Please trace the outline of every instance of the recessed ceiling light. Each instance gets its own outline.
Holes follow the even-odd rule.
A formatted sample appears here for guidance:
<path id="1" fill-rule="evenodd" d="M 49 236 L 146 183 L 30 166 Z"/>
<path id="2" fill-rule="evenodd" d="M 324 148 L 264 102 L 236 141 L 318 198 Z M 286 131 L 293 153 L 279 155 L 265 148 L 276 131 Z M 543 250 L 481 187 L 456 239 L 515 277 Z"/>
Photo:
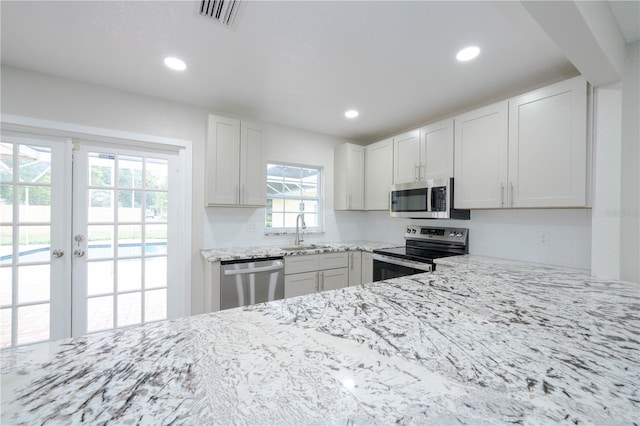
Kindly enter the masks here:
<path id="1" fill-rule="evenodd" d="M 463 49 L 458 52 L 456 56 L 457 60 L 460 61 L 465 62 L 463 61 L 468 61 L 477 57 L 480 52 L 479 48 L 475 46 L 471 46 Z"/>
<path id="2" fill-rule="evenodd" d="M 174 70 L 181 71 L 185 70 L 187 67 L 185 62 L 180 59 L 173 57 L 166 57 L 164 60 L 165 65 L 170 68 Z"/>
<path id="3" fill-rule="evenodd" d="M 345 112 L 345 117 L 350 118 L 354 118 L 358 116 L 359 115 L 358 111 L 354 110 L 349 110 Z"/>

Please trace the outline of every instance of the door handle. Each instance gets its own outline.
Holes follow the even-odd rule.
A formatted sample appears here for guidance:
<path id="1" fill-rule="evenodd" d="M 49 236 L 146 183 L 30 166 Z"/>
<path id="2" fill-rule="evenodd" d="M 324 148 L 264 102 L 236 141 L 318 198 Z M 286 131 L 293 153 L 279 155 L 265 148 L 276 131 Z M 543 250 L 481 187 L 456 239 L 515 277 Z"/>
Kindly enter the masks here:
<path id="1" fill-rule="evenodd" d="M 510 182 L 510 206 L 513 207 L 514 205 L 514 186 L 512 182 Z"/>

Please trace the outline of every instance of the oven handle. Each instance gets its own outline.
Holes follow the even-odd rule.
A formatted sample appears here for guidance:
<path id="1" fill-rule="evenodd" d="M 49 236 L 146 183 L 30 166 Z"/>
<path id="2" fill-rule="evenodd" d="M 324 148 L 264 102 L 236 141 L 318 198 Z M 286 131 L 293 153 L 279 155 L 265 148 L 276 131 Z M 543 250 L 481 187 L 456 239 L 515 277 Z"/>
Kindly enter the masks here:
<path id="1" fill-rule="evenodd" d="M 393 257 L 378 254 L 374 253 L 372 257 L 374 261 L 379 261 L 387 263 L 416 269 L 428 272 L 432 272 L 432 265 L 428 263 L 419 262 L 404 260 Z"/>

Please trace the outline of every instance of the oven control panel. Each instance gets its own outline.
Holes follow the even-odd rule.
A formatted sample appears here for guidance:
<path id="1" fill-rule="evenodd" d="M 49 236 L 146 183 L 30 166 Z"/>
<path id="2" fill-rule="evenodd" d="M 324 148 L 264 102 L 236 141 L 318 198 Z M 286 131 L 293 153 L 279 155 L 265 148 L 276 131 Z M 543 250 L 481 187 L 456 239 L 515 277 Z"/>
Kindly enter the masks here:
<path id="1" fill-rule="evenodd" d="M 454 243 L 459 243 L 466 244 L 468 232 L 468 228 L 453 228 L 431 227 L 416 225 L 408 225 L 405 232 L 405 239 L 420 240 L 430 240 Z"/>

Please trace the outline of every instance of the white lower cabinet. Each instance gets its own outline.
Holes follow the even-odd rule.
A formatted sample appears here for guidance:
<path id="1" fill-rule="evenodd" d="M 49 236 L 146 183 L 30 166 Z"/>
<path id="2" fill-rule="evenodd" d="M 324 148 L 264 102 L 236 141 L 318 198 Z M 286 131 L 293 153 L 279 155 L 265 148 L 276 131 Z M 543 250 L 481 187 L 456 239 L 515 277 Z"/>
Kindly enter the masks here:
<path id="1" fill-rule="evenodd" d="M 300 296 L 317 292 L 318 286 L 318 281 L 319 279 L 318 272 L 307 272 L 305 273 L 300 273 L 288 275 L 285 275 L 285 292 L 284 294 L 285 298 Z"/>
<path id="2" fill-rule="evenodd" d="M 369 252 L 362 252 L 361 257 L 362 255 L 361 262 L 361 280 L 362 284 L 373 282 L 373 254 Z"/>
<path id="3" fill-rule="evenodd" d="M 362 252 L 358 251 L 349 251 L 349 269 L 348 286 L 354 286 L 362 284 Z"/>
<path id="4" fill-rule="evenodd" d="M 348 283 L 348 268 L 340 268 L 338 269 L 334 269 L 322 271 L 318 271 L 320 283 L 320 291 L 334 290 L 346 287 Z"/>
<path id="5" fill-rule="evenodd" d="M 328 253 L 294 256 L 285 257 L 285 298 L 294 297 L 317 292 L 342 288 L 348 286 L 349 274 L 349 259 L 347 251 L 337 253 Z"/>

